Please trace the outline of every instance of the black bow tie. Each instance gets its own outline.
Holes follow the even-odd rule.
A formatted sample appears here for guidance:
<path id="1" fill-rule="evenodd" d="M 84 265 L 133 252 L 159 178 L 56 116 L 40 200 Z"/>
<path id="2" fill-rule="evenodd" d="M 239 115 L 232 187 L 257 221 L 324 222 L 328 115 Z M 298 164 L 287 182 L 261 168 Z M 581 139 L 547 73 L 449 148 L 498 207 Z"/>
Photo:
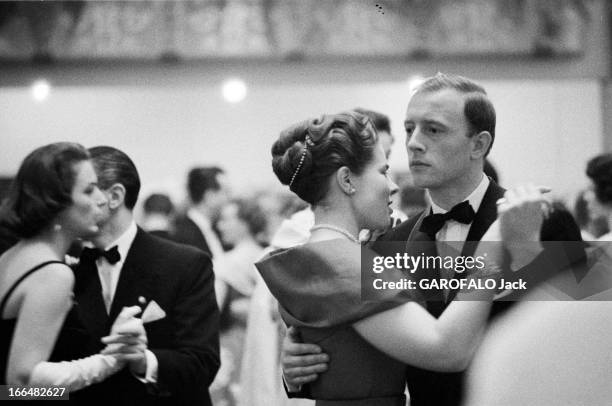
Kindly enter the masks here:
<path id="1" fill-rule="evenodd" d="M 450 210 L 447 213 L 431 214 L 423 218 L 419 231 L 426 233 L 434 240 L 437 232 L 443 227 L 446 222 L 451 219 L 464 224 L 468 224 L 472 222 L 475 216 L 475 212 L 467 200 L 456 205 Z"/>
<path id="2" fill-rule="evenodd" d="M 88 261 L 95 262 L 98 258 L 104 257 L 112 265 L 117 263 L 121 258 L 117 245 L 113 247 L 106 251 L 96 248 L 84 247 L 80 257 L 82 261 Z"/>

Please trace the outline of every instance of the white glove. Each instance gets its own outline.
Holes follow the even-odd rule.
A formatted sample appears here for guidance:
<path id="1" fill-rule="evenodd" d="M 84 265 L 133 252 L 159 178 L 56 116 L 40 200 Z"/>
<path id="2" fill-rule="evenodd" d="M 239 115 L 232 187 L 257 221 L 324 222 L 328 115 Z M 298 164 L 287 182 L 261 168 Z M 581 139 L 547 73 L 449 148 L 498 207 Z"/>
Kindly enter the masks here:
<path id="1" fill-rule="evenodd" d="M 36 365 L 33 370 L 30 377 L 29 385 L 34 386 L 55 386 L 64 387 L 70 392 L 76 391 L 92 384 L 100 382 L 123 368 L 124 364 L 119 362 L 115 357 L 107 355 L 97 354 L 77 360 L 57 362 L 41 362 Z"/>

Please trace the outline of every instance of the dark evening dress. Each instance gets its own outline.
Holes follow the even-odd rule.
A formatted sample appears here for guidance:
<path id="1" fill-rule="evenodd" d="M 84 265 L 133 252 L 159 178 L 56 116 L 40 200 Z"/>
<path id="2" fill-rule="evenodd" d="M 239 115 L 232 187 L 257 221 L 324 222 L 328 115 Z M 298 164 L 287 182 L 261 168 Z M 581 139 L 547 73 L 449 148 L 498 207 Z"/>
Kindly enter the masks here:
<path id="1" fill-rule="evenodd" d="M 362 300 L 362 283 L 369 283 L 372 273 L 365 268 L 362 273 L 361 263 L 367 264 L 376 253 L 347 240 L 338 239 L 311 243 L 285 250 L 275 251 L 256 265 L 266 283 L 279 302 L 282 316 L 287 325 L 298 327 L 302 341 L 319 345 L 330 357 L 327 371 L 320 374 L 317 380 L 310 384 L 310 397 L 317 400 L 317 406 L 356 406 L 360 405 L 379 406 L 405 405 L 406 365 L 388 356 L 371 345 L 357 333 L 352 324 L 367 317 L 417 299 L 415 295 L 404 290 L 384 290 L 369 292 L 367 301 Z M 382 275 L 396 280 L 401 277 L 396 270 L 386 270 Z"/>
<path id="2" fill-rule="evenodd" d="M 90 343 L 90 338 L 81 323 L 76 310 L 76 302 L 67 315 L 48 361 L 54 362 L 77 359 L 88 355 L 87 348 Z M 16 317 L 11 319 L 0 319 L 0 384 L 6 384 L 6 375 L 8 364 L 8 357 L 13 336 L 17 321 Z M 45 272 L 45 267 L 50 264 L 55 263 L 65 264 L 60 261 L 48 261 L 38 265 L 22 275 L 7 291 L 0 302 L 0 317 L 4 312 L 5 306 L 10 296 L 22 281 L 35 272 Z"/>

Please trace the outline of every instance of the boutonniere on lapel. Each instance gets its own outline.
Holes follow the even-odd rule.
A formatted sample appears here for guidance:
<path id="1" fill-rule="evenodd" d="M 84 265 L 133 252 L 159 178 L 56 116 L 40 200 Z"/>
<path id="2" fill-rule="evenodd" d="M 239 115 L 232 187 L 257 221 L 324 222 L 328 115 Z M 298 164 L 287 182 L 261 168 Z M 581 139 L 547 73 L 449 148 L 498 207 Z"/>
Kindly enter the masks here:
<path id="1" fill-rule="evenodd" d="M 142 314 L 141 319 L 144 324 L 160 320 L 166 317 L 165 311 L 153 300 L 150 300 L 144 309 Z M 139 297 L 139 302 L 143 307 L 146 302 L 146 300 L 143 296 Z"/>

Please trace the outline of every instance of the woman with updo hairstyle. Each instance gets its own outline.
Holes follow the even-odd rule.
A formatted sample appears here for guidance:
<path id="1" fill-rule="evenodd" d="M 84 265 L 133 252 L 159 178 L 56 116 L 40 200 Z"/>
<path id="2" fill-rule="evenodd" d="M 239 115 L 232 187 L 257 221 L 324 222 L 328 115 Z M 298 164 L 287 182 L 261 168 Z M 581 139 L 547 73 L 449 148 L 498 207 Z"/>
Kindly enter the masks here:
<path id="1" fill-rule="evenodd" d="M 282 183 L 286 185 L 303 200 L 313 205 L 317 204 L 326 194 L 328 187 L 327 183 L 329 176 L 342 166 L 346 166 L 353 172 L 358 174 L 362 172 L 366 164 L 371 160 L 377 145 L 378 137 L 368 117 L 355 112 L 349 112 L 333 116 L 324 116 L 320 119 L 313 119 L 296 125 L 282 132 L 278 140 L 273 144 L 272 151 L 273 159 L 272 164 L 274 172 Z"/>
<path id="2" fill-rule="evenodd" d="M 439 319 L 434 318 L 418 302 L 417 292 L 407 289 L 371 289 L 372 271 L 365 266 L 362 274 L 361 264 L 372 264 L 377 254 L 360 244 L 357 236 L 361 229 L 384 229 L 389 225 L 391 196 L 399 189 L 389 178 L 387 161 L 375 129 L 366 116 L 353 111 L 323 117 L 298 124 L 282 132 L 272 148 L 272 167 L 279 180 L 312 206 L 315 220 L 308 243 L 297 247 L 275 251 L 255 265 L 280 304 L 282 318 L 289 327 L 291 337 L 300 337 L 304 343 L 315 343 L 331 358 L 326 370 L 311 369 L 309 374 L 320 373 L 317 379 L 297 382 L 286 379 L 289 391 L 297 391 L 296 383 L 309 382 L 307 396 L 317 400 L 317 406 L 338 405 L 367 405 L 386 406 L 405 404 L 406 364 L 439 371 L 461 371 L 466 367 L 475 349 L 488 314 L 493 291 L 461 292 L 457 297 L 471 301 L 454 300 Z M 391 267 L 374 277 L 384 281 L 400 281 L 411 275 Z M 497 240 L 499 223 L 495 224 L 482 240 Z M 520 204 L 515 211 L 522 214 Z"/>
<path id="3" fill-rule="evenodd" d="M 86 149 L 75 143 L 60 142 L 37 148 L 24 159 L 10 188 L 8 197 L 0 209 L 0 225 L 18 238 L 18 242 L 0 256 L 0 385 L 61 386 L 71 392 L 102 380 L 121 369 L 126 362 L 122 357 L 98 354 L 72 361 L 68 360 L 86 355 L 79 352 L 86 347 L 87 337 L 75 333 L 81 327 L 71 311 L 74 277 L 71 269 L 64 261 L 68 248 L 77 239 L 90 237 L 98 233 L 98 224 L 105 216 L 106 198 L 97 186 L 97 177 Z M 124 332 L 137 335 L 143 334 L 142 322 L 134 317 L 138 308 L 125 309 L 112 327 L 113 333 Z"/>
<path id="4" fill-rule="evenodd" d="M 589 189 L 585 194 L 585 199 L 592 218 L 604 217 L 607 220 L 609 228 L 612 226 L 612 153 L 604 153 L 593 158 L 587 163 L 586 174 L 590 178 L 591 184 Z M 600 241 L 612 241 L 612 232 L 608 232 L 597 239 Z"/>

